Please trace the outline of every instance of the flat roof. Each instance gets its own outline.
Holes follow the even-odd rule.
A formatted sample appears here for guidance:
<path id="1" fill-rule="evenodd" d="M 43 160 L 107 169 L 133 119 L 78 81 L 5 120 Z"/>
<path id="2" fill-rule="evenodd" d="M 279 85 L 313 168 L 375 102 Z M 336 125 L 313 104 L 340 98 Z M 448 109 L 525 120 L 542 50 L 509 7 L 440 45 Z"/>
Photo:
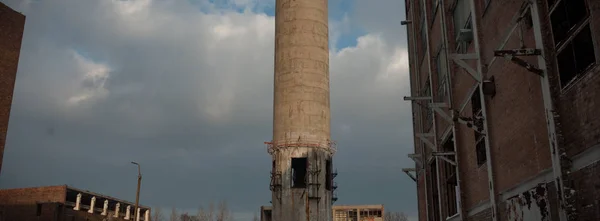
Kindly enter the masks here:
<path id="1" fill-rule="evenodd" d="M 119 202 L 119 203 L 135 205 L 135 203 L 117 198 L 90 191 L 81 189 L 66 185 L 56 185 L 52 186 L 44 186 L 30 187 L 26 187 L 7 189 L 0 189 L 0 192 L 7 192 L 23 190 L 35 189 L 43 191 L 48 191 L 55 190 L 55 188 L 63 188 L 65 192 L 70 190 L 72 191 L 84 193 L 89 195 L 96 196 L 106 199 Z M 140 204 L 139 207 L 145 209 L 151 209 L 150 207 L 146 206 Z"/>

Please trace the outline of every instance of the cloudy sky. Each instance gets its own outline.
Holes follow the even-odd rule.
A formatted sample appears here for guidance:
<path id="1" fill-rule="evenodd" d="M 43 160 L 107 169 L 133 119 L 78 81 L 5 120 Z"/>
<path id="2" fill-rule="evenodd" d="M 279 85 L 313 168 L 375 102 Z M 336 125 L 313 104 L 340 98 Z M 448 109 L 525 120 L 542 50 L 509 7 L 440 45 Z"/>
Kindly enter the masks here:
<path id="1" fill-rule="evenodd" d="M 213 200 L 227 200 L 239 220 L 249 220 L 261 205 L 270 205 L 269 179 L 270 161 L 263 142 L 271 139 L 272 131 L 274 0 L 0 0 L 27 16 L 2 173 L 0 188 L 64 184 L 133 201 L 135 196 L 137 170 L 129 161 L 138 161 L 142 166 L 143 180 L 140 200 L 143 205 L 192 210 Z M 410 105 L 401 99 L 409 92 L 405 27 L 399 24 L 405 18 L 403 0 L 329 0 L 330 8 L 332 138 L 339 143 L 334 165 L 338 168 L 338 204 L 385 204 L 386 209 L 416 215 L 416 185 L 400 169 L 414 165 L 406 156 L 412 149 Z"/>

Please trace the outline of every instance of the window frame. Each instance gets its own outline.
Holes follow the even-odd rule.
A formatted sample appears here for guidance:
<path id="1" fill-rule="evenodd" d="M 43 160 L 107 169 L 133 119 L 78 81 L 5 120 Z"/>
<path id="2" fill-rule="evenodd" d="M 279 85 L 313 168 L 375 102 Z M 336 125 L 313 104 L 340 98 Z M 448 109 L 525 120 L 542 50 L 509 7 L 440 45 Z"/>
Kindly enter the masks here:
<path id="1" fill-rule="evenodd" d="M 567 90 L 570 88 L 585 76 L 591 73 L 590 70 L 599 65 L 600 61 L 599 58 L 600 54 L 596 37 L 594 34 L 594 27 L 592 24 L 592 16 L 590 8 L 590 4 L 588 0 L 580 0 L 584 2 L 587 12 L 587 16 L 577 23 L 572 26 L 566 34 L 567 36 L 558 43 L 554 37 L 554 33 L 552 20 L 550 19 L 551 38 L 555 49 L 555 53 L 554 57 L 556 62 L 555 68 L 559 78 L 559 85 L 562 91 Z M 582 31 L 589 27 L 591 34 L 591 38 L 594 54 L 594 61 L 587 67 L 578 73 L 574 73 L 572 78 L 566 82 L 560 81 L 561 75 L 560 66 L 558 58 L 567 48 L 573 44 L 574 40 Z M 549 1 L 548 4 L 548 13 L 550 18 L 559 7 L 560 3 L 566 0 L 554 0 L 551 6 Z"/>

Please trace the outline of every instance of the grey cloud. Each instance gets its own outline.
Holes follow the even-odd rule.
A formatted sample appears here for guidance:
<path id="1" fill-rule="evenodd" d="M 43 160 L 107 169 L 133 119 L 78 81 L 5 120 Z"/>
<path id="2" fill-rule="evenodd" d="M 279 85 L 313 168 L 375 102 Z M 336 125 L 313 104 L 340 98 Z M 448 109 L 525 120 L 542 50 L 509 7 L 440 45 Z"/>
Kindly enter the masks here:
<path id="1" fill-rule="evenodd" d="M 142 163 L 144 176 L 142 202 L 149 205 L 165 207 L 193 208 L 212 199 L 228 199 L 234 208 L 241 213 L 255 210 L 269 201 L 269 157 L 262 143 L 270 139 L 272 130 L 273 34 L 273 19 L 264 15 L 226 11 L 204 14 L 184 1 L 154 1 L 149 7 L 127 15 L 121 13 L 111 1 L 37 1 L 25 6 L 14 0 L 8 0 L 6 4 L 22 9 L 28 18 L 14 99 L 2 177 L 0 187 L 60 184 L 64 183 L 128 199 L 134 198 L 135 170 L 128 162 L 134 159 Z M 402 43 L 385 40 L 396 38 L 397 32 L 387 32 L 382 26 L 380 39 L 375 35 L 368 36 L 364 45 L 334 53 L 331 57 L 332 137 L 340 143 L 336 163 L 340 173 L 340 203 L 385 203 L 386 207 L 414 214 L 416 208 L 414 183 L 400 173 L 400 168 L 412 166 L 405 156 L 411 150 L 410 107 L 400 99 L 408 90 L 406 68 L 393 64 L 402 59 Z M 100 87 L 97 83 L 81 77 L 88 71 L 98 67 L 109 67 L 108 78 L 104 86 L 108 94 L 74 105 L 67 105 L 68 99 L 86 89 Z M 74 52 L 82 53 L 84 64 L 77 63 Z M 368 197 L 360 191 L 371 187 Z M 106 184 L 107 179 L 117 181 Z"/>

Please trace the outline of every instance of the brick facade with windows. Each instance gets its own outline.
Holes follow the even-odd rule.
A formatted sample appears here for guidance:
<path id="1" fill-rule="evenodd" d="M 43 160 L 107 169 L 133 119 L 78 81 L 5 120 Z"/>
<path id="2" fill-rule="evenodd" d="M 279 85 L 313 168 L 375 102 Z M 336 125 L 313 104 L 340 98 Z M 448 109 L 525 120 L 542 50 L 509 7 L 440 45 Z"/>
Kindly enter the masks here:
<path id="1" fill-rule="evenodd" d="M 122 221 L 129 220 L 134 221 L 134 204 L 130 202 L 64 185 L 59 186 L 52 186 L 10 189 L 4 189 L 0 190 L 0 221 L 37 221 L 41 220 L 46 221 L 102 221 L 111 219 L 115 221 Z M 151 208 L 140 205 L 140 221 L 149 221 Z M 93 210 L 90 209 L 92 198 L 95 198 Z M 119 214 L 114 216 L 118 206 Z M 106 201 L 106 211 L 103 209 Z M 79 198 L 79 206 L 76 206 Z M 125 210 L 129 207 L 129 213 Z"/>
<path id="2" fill-rule="evenodd" d="M 0 174 L 1 172 L 3 155 L 9 118 L 16 75 L 17 71 L 25 20 L 25 16 L 17 12 L 0 2 Z"/>
<path id="3" fill-rule="evenodd" d="M 405 0 L 410 67 L 411 91 L 415 137 L 415 154 L 420 154 L 416 163 L 420 220 L 460 220 L 491 220 L 494 213 L 498 220 L 600 220 L 600 111 L 600 4 L 598 0 Z M 542 54 L 501 56 L 511 49 L 536 49 Z M 560 172 L 564 184 L 559 192 L 554 184 L 556 179 L 554 171 Z M 574 193 L 573 200 L 560 202 L 561 191 Z M 561 202 L 565 209 L 566 219 L 560 218 Z M 485 82 L 478 87 L 477 75 Z M 495 196 L 495 210 L 489 198 Z M 428 105 L 440 107 L 436 113 Z M 556 127 L 549 126 L 548 120 L 553 121 Z M 422 100 L 432 96 L 432 100 Z"/>

